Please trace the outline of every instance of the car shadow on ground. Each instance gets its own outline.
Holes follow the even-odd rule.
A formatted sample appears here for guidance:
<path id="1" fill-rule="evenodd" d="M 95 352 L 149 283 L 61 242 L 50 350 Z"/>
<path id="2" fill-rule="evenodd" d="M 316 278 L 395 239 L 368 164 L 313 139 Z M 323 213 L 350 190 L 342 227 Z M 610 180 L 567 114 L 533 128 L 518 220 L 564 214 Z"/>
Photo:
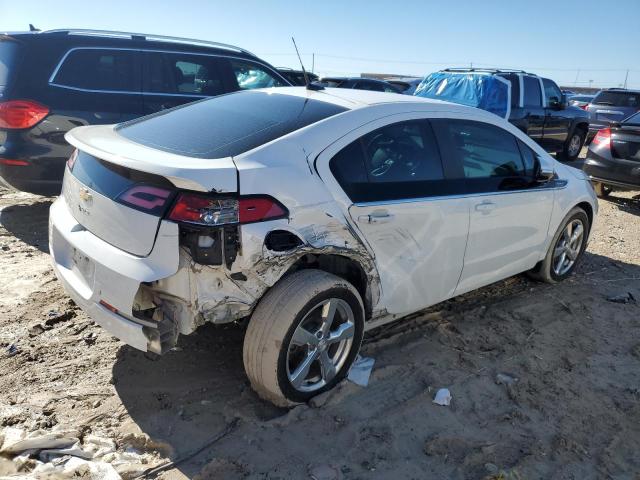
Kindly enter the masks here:
<path id="1" fill-rule="evenodd" d="M 31 204 L 18 204 L 6 206 L 0 210 L 0 223 L 11 235 L 27 244 L 37 248 L 41 251 L 47 253 L 49 252 L 48 243 L 48 227 L 49 209 L 53 200 L 44 197 L 43 199 Z"/>
<path id="2" fill-rule="evenodd" d="M 191 336 L 181 336 L 177 348 L 162 356 L 142 353 L 128 346 L 120 347 L 113 369 L 113 379 L 116 390 L 129 414 L 139 427 L 156 442 L 167 444 L 172 460 L 176 461 L 188 456 L 237 420 L 266 420 L 280 416 L 286 411 L 261 400 L 251 388 L 244 371 L 242 359 L 242 345 L 245 329 L 235 324 L 226 326 L 205 325 Z M 198 472 L 184 472 L 189 476 Z"/>
<path id="3" fill-rule="evenodd" d="M 211 457 L 215 450 L 208 447 L 198 452 L 238 419 L 244 424 L 256 424 L 285 414 L 286 410 L 277 408 L 259 398 L 252 390 L 244 372 L 242 357 L 243 328 L 236 325 L 222 326 L 204 325 L 193 335 L 181 337 L 177 349 L 163 356 L 145 354 L 127 346 L 120 348 L 112 371 L 115 388 L 128 413 L 139 428 L 156 442 L 163 444 L 180 471 L 189 477 L 194 476 Z M 529 280 L 525 275 L 516 276 L 437 305 L 419 313 L 372 331 L 365 343 L 375 345 L 378 339 L 422 328 L 429 332 L 427 313 L 434 310 L 445 311 L 459 319 L 460 327 L 464 327 L 467 312 L 489 305 L 499 308 L 512 302 L 520 302 L 524 295 L 532 296 L 531 302 L 548 302 L 548 295 L 558 295 L 568 301 L 579 301 L 571 285 L 584 284 L 590 298 L 599 297 L 603 302 L 607 296 L 627 291 L 628 278 L 640 278 L 639 266 L 626 264 L 600 255 L 586 253 L 575 275 L 557 287 Z M 366 401 L 367 391 L 362 389 L 360 401 Z M 251 438 L 246 438 L 245 447 L 251 448 Z M 438 358 L 438 352 L 434 352 L 434 360 Z"/>
<path id="4" fill-rule="evenodd" d="M 599 199 L 599 201 L 607 201 L 616 204 L 620 210 L 640 217 L 640 194 L 635 195 L 631 198 L 625 197 L 621 197 L 617 196 L 615 191 L 610 194 L 610 195 L 603 199 Z"/>

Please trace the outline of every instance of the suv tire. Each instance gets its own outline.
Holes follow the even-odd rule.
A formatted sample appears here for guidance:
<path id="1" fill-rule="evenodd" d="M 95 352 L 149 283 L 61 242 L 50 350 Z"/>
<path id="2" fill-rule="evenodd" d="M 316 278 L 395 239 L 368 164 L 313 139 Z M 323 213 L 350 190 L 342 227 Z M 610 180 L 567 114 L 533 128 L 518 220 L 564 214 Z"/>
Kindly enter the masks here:
<path id="1" fill-rule="evenodd" d="M 553 238 L 545 258 L 529 272 L 529 276 L 537 280 L 549 283 L 557 283 L 567 278 L 573 271 L 579 262 L 585 250 L 590 227 L 588 216 L 582 208 L 575 207 L 568 214 L 562 222 Z"/>
<path id="2" fill-rule="evenodd" d="M 263 297 L 253 313 L 246 332 L 243 347 L 243 359 L 246 373 L 253 388 L 260 397 L 282 407 L 288 407 L 308 400 L 314 396 L 330 389 L 346 376 L 359 350 L 362 341 L 364 328 L 364 306 L 358 291 L 346 280 L 324 271 L 311 269 L 296 272 L 282 279 Z"/>
<path id="3" fill-rule="evenodd" d="M 577 159 L 584 145 L 586 134 L 582 129 L 576 128 L 568 138 L 565 143 L 562 150 L 561 155 L 562 159 L 569 161 L 573 161 Z"/>

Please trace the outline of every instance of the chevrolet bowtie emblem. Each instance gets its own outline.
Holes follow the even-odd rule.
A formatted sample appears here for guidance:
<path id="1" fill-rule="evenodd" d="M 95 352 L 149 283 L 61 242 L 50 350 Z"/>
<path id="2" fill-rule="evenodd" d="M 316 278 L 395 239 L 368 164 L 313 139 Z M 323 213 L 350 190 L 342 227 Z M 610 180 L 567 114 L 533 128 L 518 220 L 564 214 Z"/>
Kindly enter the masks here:
<path id="1" fill-rule="evenodd" d="M 79 191 L 79 198 L 83 201 L 87 203 L 89 203 L 92 201 L 93 197 L 89 190 L 85 188 L 81 188 Z"/>

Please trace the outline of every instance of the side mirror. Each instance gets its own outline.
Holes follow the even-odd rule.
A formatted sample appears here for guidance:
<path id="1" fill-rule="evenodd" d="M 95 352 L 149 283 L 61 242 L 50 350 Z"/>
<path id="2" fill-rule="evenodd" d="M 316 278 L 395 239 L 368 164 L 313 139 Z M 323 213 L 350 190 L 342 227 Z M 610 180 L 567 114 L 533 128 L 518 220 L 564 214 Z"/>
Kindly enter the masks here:
<path id="1" fill-rule="evenodd" d="M 552 180 L 555 176 L 555 171 L 551 167 L 543 166 L 538 157 L 536 157 L 534 169 L 534 180 L 536 183 L 543 184 L 548 182 Z"/>
<path id="2" fill-rule="evenodd" d="M 564 108 L 566 105 L 566 98 L 564 94 L 559 98 L 556 96 L 551 96 L 549 99 L 549 105 L 551 108 L 560 109 Z"/>

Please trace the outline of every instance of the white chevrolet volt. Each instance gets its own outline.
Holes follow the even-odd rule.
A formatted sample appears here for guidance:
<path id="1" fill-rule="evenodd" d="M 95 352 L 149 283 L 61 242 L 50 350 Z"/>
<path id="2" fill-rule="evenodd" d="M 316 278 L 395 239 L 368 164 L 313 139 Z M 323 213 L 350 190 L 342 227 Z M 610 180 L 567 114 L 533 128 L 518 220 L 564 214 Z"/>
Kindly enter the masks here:
<path id="1" fill-rule="evenodd" d="M 292 405 L 331 388 L 347 374 L 367 330 L 455 296 L 522 272 L 551 283 L 563 280 L 574 270 L 584 251 L 598 207 L 593 189 L 583 172 L 557 162 L 522 132 L 494 114 L 465 106 L 395 94 L 342 89 L 307 90 L 301 87 L 238 92 L 205 100 L 118 125 L 79 127 L 65 137 L 77 149 L 68 161 L 62 195 L 51 207 L 49 239 L 55 272 L 73 300 L 110 333 L 140 350 L 162 353 L 174 347 L 180 334 L 191 334 L 202 324 L 248 320 L 244 349 L 245 371 L 258 394 L 278 405 Z"/>

